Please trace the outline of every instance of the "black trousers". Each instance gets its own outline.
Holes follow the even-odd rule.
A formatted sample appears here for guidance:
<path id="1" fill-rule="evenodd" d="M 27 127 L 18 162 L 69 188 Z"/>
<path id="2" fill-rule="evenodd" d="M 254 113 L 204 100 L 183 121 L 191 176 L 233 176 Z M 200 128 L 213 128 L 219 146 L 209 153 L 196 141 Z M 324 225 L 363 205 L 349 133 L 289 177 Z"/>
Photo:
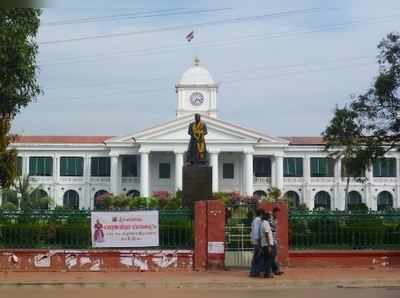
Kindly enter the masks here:
<path id="1" fill-rule="evenodd" d="M 262 272 L 264 271 L 264 261 L 262 249 L 260 245 L 254 245 L 253 250 L 253 255 L 251 265 L 250 274 L 253 275 L 258 275 Z"/>
<path id="2" fill-rule="evenodd" d="M 276 245 L 275 244 L 272 248 L 272 257 L 273 259 L 271 265 L 272 269 L 273 270 L 271 271 L 275 273 L 280 271 L 279 261 L 278 263 L 277 259 L 278 249 Z"/>
<path id="3" fill-rule="evenodd" d="M 272 265 L 273 267 L 273 259 L 274 261 L 273 254 L 273 249 L 269 252 L 267 247 L 263 247 L 263 255 L 264 261 L 263 259 L 264 269 L 264 274 L 272 274 L 273 272 Z"/>

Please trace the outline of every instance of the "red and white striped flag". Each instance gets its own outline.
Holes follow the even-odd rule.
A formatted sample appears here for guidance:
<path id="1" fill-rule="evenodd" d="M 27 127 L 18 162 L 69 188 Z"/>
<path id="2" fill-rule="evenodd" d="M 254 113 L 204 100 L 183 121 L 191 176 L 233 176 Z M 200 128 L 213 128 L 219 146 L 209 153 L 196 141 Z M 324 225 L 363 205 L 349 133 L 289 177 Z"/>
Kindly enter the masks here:
<path id="1" fill-rule="evenodd" d="M 191 41 L 194 37 L 194 31 L 192 31 L 186 36 L 186 40 L 189 42 L 191 42 Z"/>

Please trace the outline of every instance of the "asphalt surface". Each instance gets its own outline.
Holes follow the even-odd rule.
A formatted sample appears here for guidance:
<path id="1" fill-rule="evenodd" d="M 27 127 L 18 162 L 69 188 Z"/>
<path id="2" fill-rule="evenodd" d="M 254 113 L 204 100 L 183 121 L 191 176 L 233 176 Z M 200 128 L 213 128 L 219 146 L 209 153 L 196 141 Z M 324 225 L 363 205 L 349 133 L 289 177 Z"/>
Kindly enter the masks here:
<path id="1" fill-rule="evenodd" d="M 290 297 L 297 298 L 318 298 L 320 297 L 327 298 L 400 298 L 400 287 L 398 288 L 370 288 L 366 289 L 352 288 L 324 289 L 288 289 L 266 290 L 245 290 L 241 289 L 233 290 L 218 290 L 196 289 L 140 289 L 108 288 L 102 289 L 96 288 L 92 289 L 64 288 L 56 289 L 20 288 L 0 289 L 0 297 L 21 298 L 68 298 L 89 298 L 93 297 L 100 298 L 114 298 L 137 297 L 140 295 L 143 297 L 149 297 L 198 298 L 240 298 L 246 297 L 257 298 L 263 298 L 267 297 L 280 298 L 286 298 Z"/>

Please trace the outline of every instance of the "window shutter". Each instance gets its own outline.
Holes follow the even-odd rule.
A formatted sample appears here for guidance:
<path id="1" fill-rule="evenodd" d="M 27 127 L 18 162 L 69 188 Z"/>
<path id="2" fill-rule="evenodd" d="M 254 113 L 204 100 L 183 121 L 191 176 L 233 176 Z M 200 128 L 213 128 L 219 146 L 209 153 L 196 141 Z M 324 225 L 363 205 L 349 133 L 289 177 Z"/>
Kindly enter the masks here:
<path id="1" fill-rule="evenodd" d="M 312 177 L 316 177 L 318 172 L 317 168 L 318 164 L 316 158 L 312 158 L 310 159 L 311 167 L 310 165 L 311 171 L 311 175 Z"/>
<path id="2" fill-rule="evenodd" d="M 295 167 L 297 168 L 296 177 L 303 177 L 303 159 L 301 158 L 297 158 L 296 161 L 297 166 Z"/>

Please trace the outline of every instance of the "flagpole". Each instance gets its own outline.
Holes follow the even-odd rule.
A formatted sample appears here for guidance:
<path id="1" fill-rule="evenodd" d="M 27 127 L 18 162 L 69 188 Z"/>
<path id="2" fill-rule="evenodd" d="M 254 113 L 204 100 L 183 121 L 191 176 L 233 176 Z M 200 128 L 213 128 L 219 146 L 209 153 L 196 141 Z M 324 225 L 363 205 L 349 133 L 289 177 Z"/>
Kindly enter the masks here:
<path id="1" fill-rule="evenodd" d="M 191 50 L 194 55 L 193 59 L 195 60 L 199 59 L 197 58 L 198 54 L 198 50 L 199 50 L 197 45 L 196 45 L 194 41 L 192 41 L 194 38 L 194 30 L 192 30 L 188 35 L 187 33 L 186 38 L 187 42 L 191 43 L 190 48 L 191 46 Z"/>

